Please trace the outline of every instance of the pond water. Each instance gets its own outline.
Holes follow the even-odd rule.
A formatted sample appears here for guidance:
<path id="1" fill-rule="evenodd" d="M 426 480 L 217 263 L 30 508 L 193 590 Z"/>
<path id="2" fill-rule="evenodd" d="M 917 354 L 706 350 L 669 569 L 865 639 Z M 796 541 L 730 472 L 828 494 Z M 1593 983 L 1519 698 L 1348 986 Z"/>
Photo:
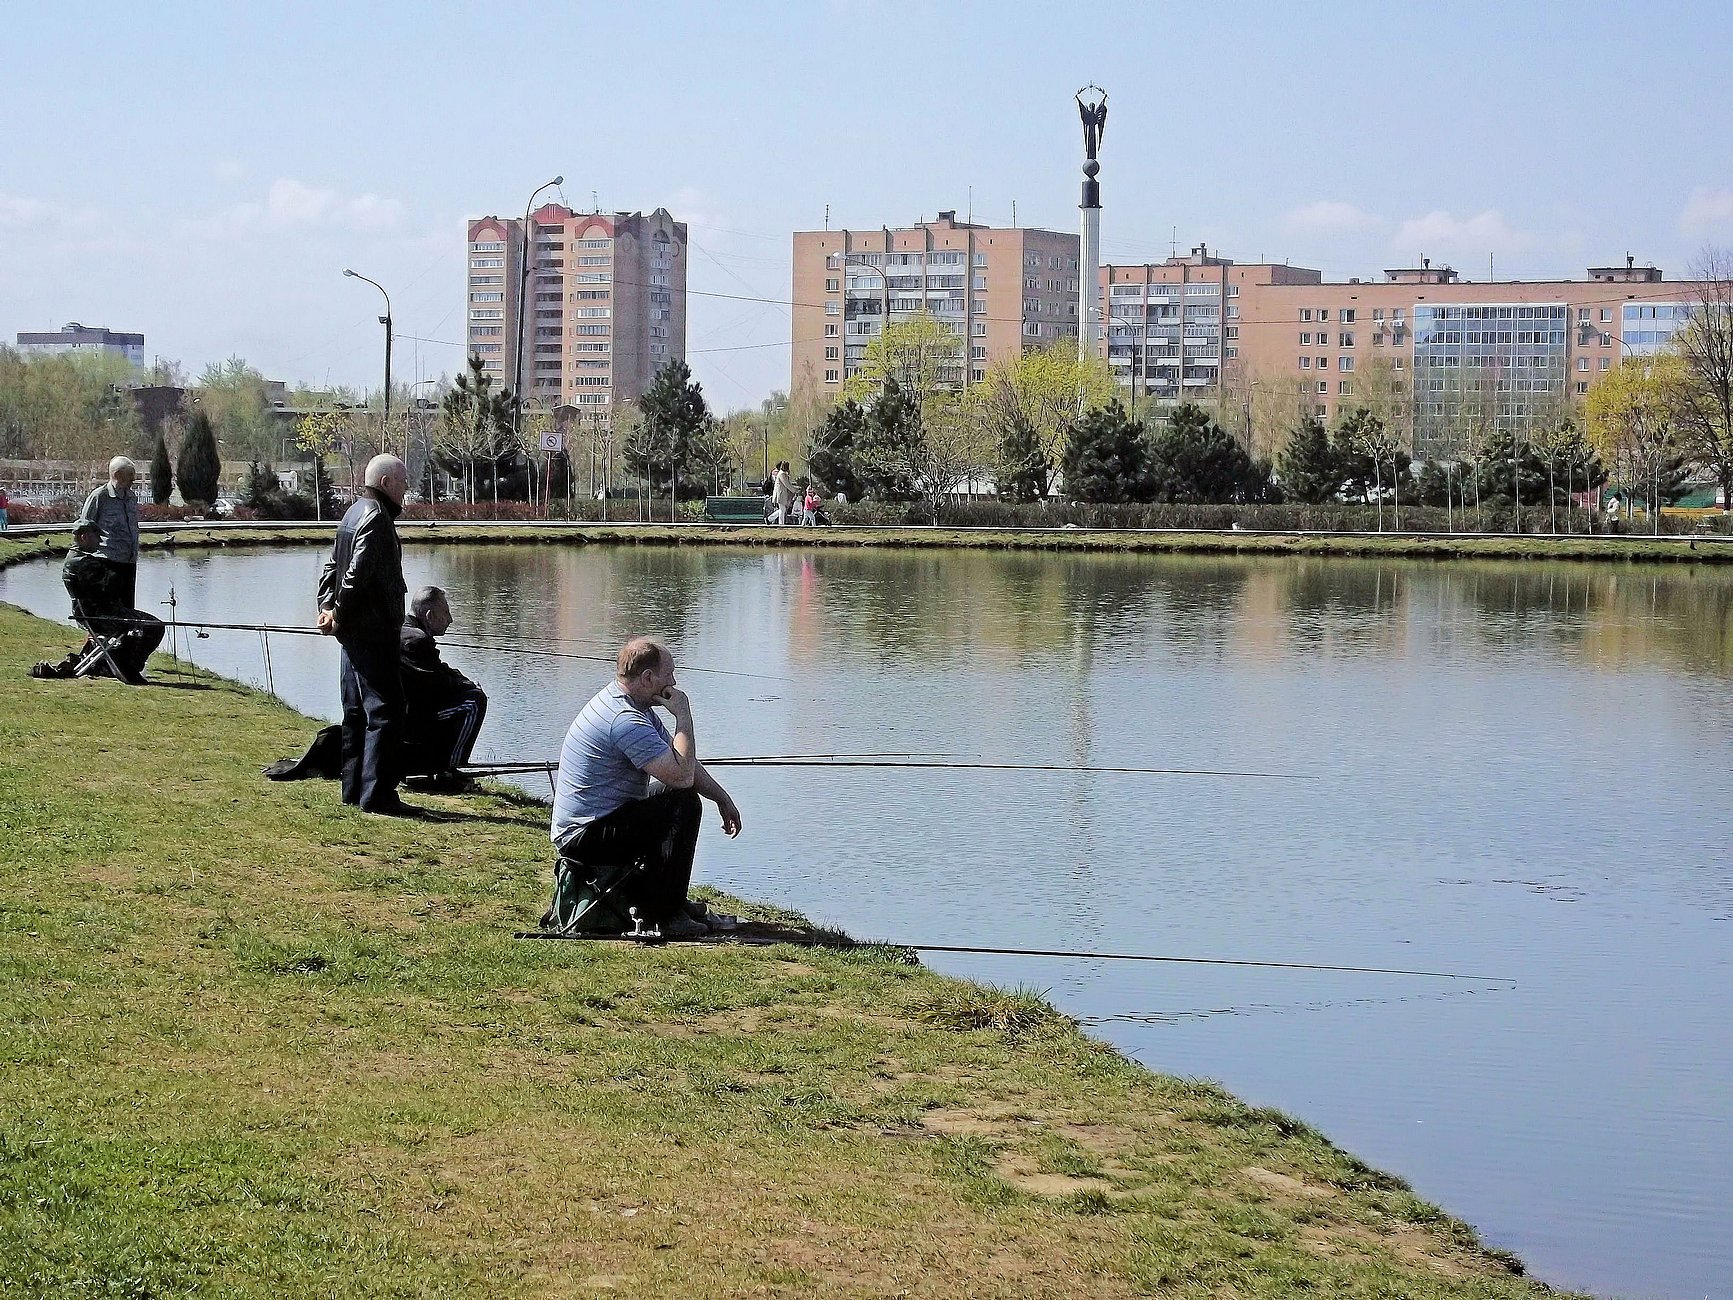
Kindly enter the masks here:
<path id="1" fill-rule="evenodd" d="M 767 768 L 719 772 L 742 806 L 747 831 L 731 844 L 707 823 L 696 878 L 797 909 L 863 936 L 975 945 L 1126 951 L 1497 974 L 1512 985 L 1331 972 L 996 957 L 931 957 L 934 966 L 998 983 L 1032 985 L 1153 1069 L 1217 1079 L 1248 1101 L 1289 1110 L 1468 1221 L 1554 1284 L 1628 1296 L 1733 1296 L 1733 575 L 1708 568 L 786 550 L 452 546 L 406 550 L 409 581 L 446 587 L 459 620 L 447 639 L 552 647 L 591 659 L 448 650 L 493 700 L 477 759 L 548 759 L 625 633 L 654 630 L 674 643 L 707 754 L 912 751 L 1021 762 L 1292 773 L 1310 779 Z M 172 585 L 183 618 L 311 623 L 318 550 L 151 555 L 140 568 L 140 602 L 161 612 Z M 271 638 L 275 689 L 308 714 L 336 716 L 336 647 L 313 638 Z M 199 663 L 262 684 L 259 638 L 217 631 L 190 650 Z M 65 610 L 56 566 L 0 573 L 0 598 L 58 618 Z"/>

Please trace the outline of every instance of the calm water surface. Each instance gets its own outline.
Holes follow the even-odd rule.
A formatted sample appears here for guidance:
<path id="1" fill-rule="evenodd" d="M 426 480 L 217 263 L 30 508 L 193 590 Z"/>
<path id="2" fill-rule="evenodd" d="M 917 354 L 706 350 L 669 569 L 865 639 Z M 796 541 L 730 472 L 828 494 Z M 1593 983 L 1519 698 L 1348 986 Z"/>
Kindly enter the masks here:
<path id="1" fill-rule="evenodd" d="M 1250 1101 L 1290 1110 L 1469 1221 L 1552 1283 L 1626 1296 L 1733 1297 L 1733 811 L 1733 576 L 1704 569 L 996 555 L 457 547 L 409 549 L 410 581 L 447 587 L 458 619 L 450 639 L 546 643 L 605 656 L 627 631 L 657 630 L 677 645 L 706 753 L 935 750 L 1009 761 L 1238 769 L 1305 774 L 1309 781 L 755 768 L 723 774 L 745 812 L 746 834 L 731 844 L 710 828 L 700 845 L 700 880 L 794 907 L 860 934 L 955 943 L 1123 950 L 1499 973 L 1517 987 L 1365 975 L 1047 960 L 935 958 L 939 967 L 995 982 L 1032 984 L 1154 1069 L 1216 1078 Z M 321 554 L 311 550 L 149 557 L 140 569 L 140 601 L 158 609 L 173 585 L 183 617 L 307 623 Z M 551 758 L 572 715 L 608 672 L 600 662 L 448 651 L 493 699 L 478 759 Z M 336 716 L 335 647 L 281 636 L 271 642 L 277 692 L 308 714 Z M 258 637 L 216 632 L 191 654 L 218 671 L 262 683 Z M 57 617 L 65 608 L 55 566 L 0 573 L 0 597 Z"/>

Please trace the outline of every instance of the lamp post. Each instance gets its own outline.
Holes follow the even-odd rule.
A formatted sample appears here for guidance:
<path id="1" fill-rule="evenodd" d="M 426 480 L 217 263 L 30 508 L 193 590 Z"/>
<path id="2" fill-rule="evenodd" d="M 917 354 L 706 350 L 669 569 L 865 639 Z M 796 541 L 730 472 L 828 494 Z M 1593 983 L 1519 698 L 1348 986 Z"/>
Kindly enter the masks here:
<path id="1" fill-rule="evenodd" d="M 534 189 L 527 202 L 522 227 L 523 246 L 520 258 L 520 275 L 515 354 L 513 402 L 514 411 L 513 432 L 518 445 L 522 447 L 524 323 L 528 308 L 526 297 L 532 253 L 531 214 L 537 198 L 548 189 L 560 186 L 563 182 L 562 174 Z M 497 495 L 497 463 L 495 469 L 496 491 Z"/>
<path id="2" fill-rule="evenodd" d="M 385 329 L 384 379 L 384 408 L 381 447 L 388 435 L 391 402 L 392 310 L 388 293 L 379 283 L 351 269 L 345 268 L 342 274 L 346 277 L 355 278 L 371 285 L 380 291 L 386 303 L 386 314 L 378 318 Z"/>
<path id="3" fill-rule="evenodd" d="M 866 259 L 870 254 L 844 251 L 841 255 L 841 267 L 844 284 L 844 337 L 842 347 L 842 367 L 845 379 L 847 375 L 847 339 L 846 335 L 847 307 L 847 266 L 850 259 L 858 259 L 878 275 L 881 281 L 881 312 L 880 335 L 889 327 L 890 295 L 888 280 L 888 267 L 875 265 Z M 768 425 L 766 424 L 766 447 L 768 435 Z M 877 254 L 882 257 L 889 254 Z"/>

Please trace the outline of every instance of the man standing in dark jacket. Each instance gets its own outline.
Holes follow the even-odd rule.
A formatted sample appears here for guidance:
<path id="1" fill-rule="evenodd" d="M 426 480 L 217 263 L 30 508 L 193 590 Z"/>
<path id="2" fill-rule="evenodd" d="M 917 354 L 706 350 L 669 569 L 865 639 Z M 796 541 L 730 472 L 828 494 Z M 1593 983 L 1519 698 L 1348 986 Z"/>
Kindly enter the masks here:
<path id="1" fill-rule="evenodd" d="M 447 594 L 437 586 L 424 586 L 415 592 L 400 631 L 400 668 L 407 703 L 406 774 L 428 778 L 425 789 L 458 790 L 470 784 L 456 770 L 468 764 L 486 713 L 487 697 L 480 687 L 455 668 L 443 663 L 437 641 L 453 624 Z"/>
<path id="2" fill-rule="evenodd" d="M 343 752 L 342 801 L 373 813 L 402 816 L 408 810 L 396 794 L 400 775 L 404 696 L 398 661 L 398 633 L 405 616 L 405 584 L 395 523 L 407 486 L 407 469 L 399 458 L 384 453 L 369 461 L 362 491 L 340 522 L 332 554 L 321 574 L 318 597 L 320 632 L 337 637 L 342 649 Z"/>

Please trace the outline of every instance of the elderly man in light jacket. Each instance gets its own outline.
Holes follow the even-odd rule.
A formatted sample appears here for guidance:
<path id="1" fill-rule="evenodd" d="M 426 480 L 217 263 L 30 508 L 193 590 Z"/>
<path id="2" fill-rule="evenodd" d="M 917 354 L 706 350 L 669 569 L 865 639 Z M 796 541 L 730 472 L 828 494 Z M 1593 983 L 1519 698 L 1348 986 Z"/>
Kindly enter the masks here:
<path id="1" fill-rule="evenodd" d="M 134 461 L 124 456 L 116 456 L 109 463 L 109 482 L 90 493 L 76 523 L 95 527 L 99 535 L 97 552 L 113 571 L 112 591 L 121 607 L 136 607 L 136 574 L 139 551 L 139 504 L 133 488 L 138 473 Z"/>

